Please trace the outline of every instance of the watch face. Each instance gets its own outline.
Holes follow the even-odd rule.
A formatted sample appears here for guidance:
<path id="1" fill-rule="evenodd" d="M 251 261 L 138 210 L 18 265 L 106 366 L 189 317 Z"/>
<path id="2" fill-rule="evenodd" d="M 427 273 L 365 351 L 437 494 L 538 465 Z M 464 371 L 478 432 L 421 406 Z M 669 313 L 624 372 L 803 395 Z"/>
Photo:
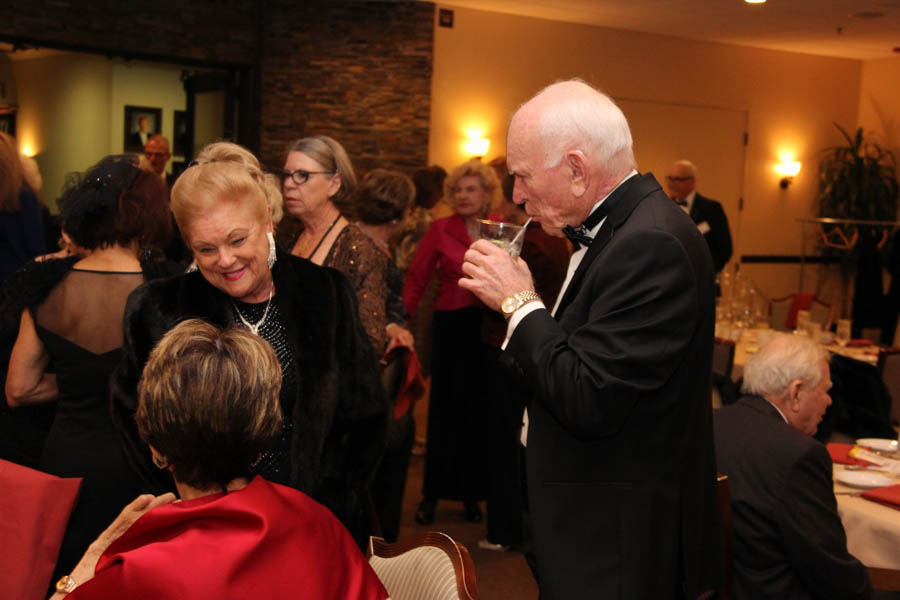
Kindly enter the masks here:
<path id="1" fill-rule="evenodd" d="M 513 295 L 504 299 L 501 304 L 501 309 L 504 313 L 508 315 L 514 312 L 521 302 L 516 298 Z"/>

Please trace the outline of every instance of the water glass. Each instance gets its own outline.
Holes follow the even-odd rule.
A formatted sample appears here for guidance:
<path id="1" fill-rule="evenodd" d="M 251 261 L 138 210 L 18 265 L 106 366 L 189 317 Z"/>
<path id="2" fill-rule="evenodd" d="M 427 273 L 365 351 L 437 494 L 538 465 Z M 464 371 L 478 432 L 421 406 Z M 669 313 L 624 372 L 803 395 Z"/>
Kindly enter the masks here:
<path id="1" fill-rule="evenodd" d="M 851 319 L 839 319 L 837 323 L 836 336 L 836 342 L 843 347 L 851 340 Z"/>
<path id="2" fill-rule="evenodd" d="M 808 326 L 810 322 L 810 312 L 807 310 L 801 310 L 797 312 L 796 330 L 803 332 L 807 331 Z"/>

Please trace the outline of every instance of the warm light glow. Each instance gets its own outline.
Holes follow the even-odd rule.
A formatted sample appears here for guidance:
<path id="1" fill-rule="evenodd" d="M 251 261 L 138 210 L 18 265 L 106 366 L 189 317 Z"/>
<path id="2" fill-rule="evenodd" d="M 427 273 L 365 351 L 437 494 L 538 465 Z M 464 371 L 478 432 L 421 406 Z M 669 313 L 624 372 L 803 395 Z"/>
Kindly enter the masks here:
<path id="1" fill-rule="evenodd" d="M 766 2 L 766 0 L 745 0 L 746 3 L 753 4 L 761 4 Z"/>
<path id="2" fill-rule="evenodd" d="M 482 156 L 486 155 L 491 141 L 487 138 L 478 138 L 476 139 L 470 139 L 463 143 L 463 150 L 470 156 Z"/>
<path id="3" fill-rule="evenodd" d="M 783 176 L 789 177 L 793 177 L 797 175 L 801 169 L 801 162 L 792 160 L 792 157 L 787 157 L 782 156 L 782 162 L 778 163 L 775 168 L 776 172 Z"/>
<path id="4" fill-rule="evenodd" d="M 28 142 L 24 142 L 20 144 L 20 152 L 25 156 L 32 158 L 38 153 L 33 146 Z"/>

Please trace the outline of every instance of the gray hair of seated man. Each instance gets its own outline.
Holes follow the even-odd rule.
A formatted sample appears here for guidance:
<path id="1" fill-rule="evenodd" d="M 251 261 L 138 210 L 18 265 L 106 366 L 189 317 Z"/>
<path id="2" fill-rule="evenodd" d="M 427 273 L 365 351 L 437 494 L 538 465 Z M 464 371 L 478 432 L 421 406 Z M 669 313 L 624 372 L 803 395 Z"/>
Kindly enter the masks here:
<path id="1" fill-rule="evenodd" d="M 804 336 L 796 335 L 779 335 L 764 346 L 748 361 L 744 369 L 742 392 L 756 394 L 765 397 L 776 397 L 782 395 L 794 380 L 801 380 L 810 387 L 816 387 L 821 381 L 822 375 L 819 366 L 821 361 L 828 360 L 828 353 L 823 347 Z"/>

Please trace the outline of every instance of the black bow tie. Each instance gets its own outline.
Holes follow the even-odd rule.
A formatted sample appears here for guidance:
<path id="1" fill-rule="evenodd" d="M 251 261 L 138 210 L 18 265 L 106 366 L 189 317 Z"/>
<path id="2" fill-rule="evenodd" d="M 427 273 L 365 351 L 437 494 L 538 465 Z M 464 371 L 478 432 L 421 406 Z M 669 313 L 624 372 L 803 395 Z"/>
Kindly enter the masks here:
<path id="1" fill-rule="evenodd" d="M 688 203 L 687 203 L 686 199 L 681 199 L 675 198 L 673 197 L 674 202 L 680 206 L 687 206 Z"/>
<path id="2" fill-rule="evenodd" d="M 562 230 L 563 234 L 569 239 L 577 250 L 582 246 L 587 247 L 591 245 L 593 238 L 589 233 L 607 214 L 609 207 L 605 205 L 609 203 L 605 201 L 600 206 L 592 212 L 582 225 L 576 228 L 570 225 L 566 225 Z"/>

